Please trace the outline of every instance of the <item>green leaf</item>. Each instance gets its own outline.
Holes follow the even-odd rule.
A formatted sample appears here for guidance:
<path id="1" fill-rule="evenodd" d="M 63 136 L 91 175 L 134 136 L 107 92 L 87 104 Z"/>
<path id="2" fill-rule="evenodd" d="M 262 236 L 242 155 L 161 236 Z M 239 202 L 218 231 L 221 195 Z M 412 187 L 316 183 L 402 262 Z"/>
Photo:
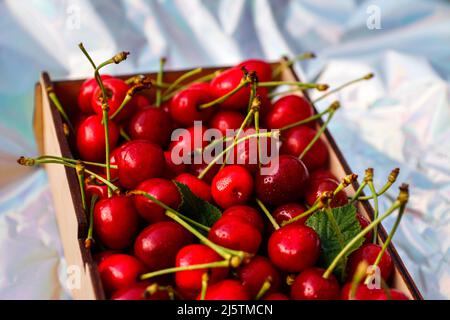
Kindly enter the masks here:
<path id="1" fill-rule="evenodd" d="M 315 213 L 307 220 L 306 224 L 315 230 L 319 236 L 321 241 L 321 257 L 326 266 L 329 266 L 334 259 L 345 245 L 353 239 L 361 230 L 360 225 L 356 217 L 356 208 L 352 205 L 347 205 L 345 206 L 331 209 L 331 211 L 342 236 L 341 241 L 330 219 L 325 210 L 320 211 Z M 344 278 L 345 269 L 348 257 L 351 253 L 359 248 L 364 242 L 364 238 L 362 238 L 349 250 L 348 254 L 344 256 L 335 268 L 335 274 L 340 275 Z"/>
<path id="2" fill-rule="evenodd" d="M 204 225 L 210 227 L 221 217 L 222 213 L 217 207 L 193 194 L 187 185 L 176 181 L 174 181 L 180 192 L 182 198 L 182 202 L 178 209 L 179 212 L 187 217 L 192 219 L 199 223 Z"/>

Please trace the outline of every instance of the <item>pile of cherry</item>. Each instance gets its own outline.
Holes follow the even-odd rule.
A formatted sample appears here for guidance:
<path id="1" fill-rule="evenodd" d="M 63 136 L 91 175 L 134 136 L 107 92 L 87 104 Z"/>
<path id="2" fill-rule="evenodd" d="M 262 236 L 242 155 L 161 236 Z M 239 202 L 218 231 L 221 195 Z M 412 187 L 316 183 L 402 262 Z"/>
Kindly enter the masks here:
<path id="1" fill-rule="evenodd" d="M 387 286 L 393 273 L 394 266 L 388 251 L 376 242 L 376 226 L 357 213 L 364 243 L 348 257 L 343 277 L 321 261 L 321 239 L 314 229 L 306 225 L 307 218 L 321 210 L 329 210 L 355 202 L 343 190 L 357 178 L 354 174 L 340 180 L 328 170 L 329 151 L 320 134 L 312 106 L 304 96 L 287 93 L 276 99 L 273 88 L 283 83 L 274 78 L 270 64 L 260 60 L 247 60 L 236 66 L 193 82 L 189 73 L 175 84 L 165 83 L 161 69 L 156 80 L 137 76 L 126 81 L 98 73 L 104 66 L 125 60 L 126 54 L 122 53 L 96 67 L 96 76 L 84 82 L 79 91 L 77 108 L 69 111 L 61 106 L 55 94 L 50 90 L 52 101 L 64 117 L 68 136 L 75 147 L 79 160 L 44 156 L 33 159 L 21 157 L 20 164 L 58 163 L 76 169 L 82 190 L 83 206 L 91 224 L 86 245 L 92 248 L 106 296 L 112 299 L 269 299 L 408 299 L 403 293 Z M 277 137 L 281 142 L 278 169 L 267 175 L 261 174 L 260 164 L 250 163 L 250 138 L 234 145 L 231 153 L 242 160 L 241 164 L 174 164 L 171 151 L 177 147 L 194 153 L 194 121 L 202 121 L 200 132 L 213 127 L 226 135 L 226 129 L 242 130 L 241 138 L 252 133 L 255 140 L 260 129 L 281 129 Z M 180 188 L 181 184 L 187 186 L 192 198 L 220 209 L 222 215 L 208 227 L 189 217 L 189 213 L 178 211 L 185 197 Z M 370 289 L 364 282 L 381 251 L 377 264 L 381 272 L 382 288 Z M 327 89 L 325 85 L 297 83 L 298 88 Z M 175 128 L 186 128 L 186 132 L 171 142 L 171 134 Z M 142 90 L 156 90 L 156 99 L 150 99 Z M 335 102 L 323 115 L 334 113 L 338 106 Z M 371 185 L 370 169 L 363 185 Z M 211 142 L 203 141 L 200 147 L 205 149 Z M 407 202 L 400 195 L 400 208 Z"/>

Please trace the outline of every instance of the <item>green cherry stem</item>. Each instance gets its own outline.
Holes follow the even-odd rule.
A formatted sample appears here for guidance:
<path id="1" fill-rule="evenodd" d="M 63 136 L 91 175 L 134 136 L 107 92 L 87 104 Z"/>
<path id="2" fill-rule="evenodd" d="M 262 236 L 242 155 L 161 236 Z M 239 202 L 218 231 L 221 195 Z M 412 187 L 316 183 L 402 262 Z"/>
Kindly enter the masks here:
<path id="1" fill-rule="evenodd" d="M 362 77 L 352 80 L 337 87 L 331 90 L 314 100 L 313 99 L 313 103 L 315 103 L 340 90 L 351 85 L 359 82 L 364 80 L 368 80 L 374 77 L 374 74 L 372 73 L 368 73 L 370 74 L 367 74 Z"/>
<path id="2" fill-rule="evenodd" d="M 310 52 L 306 52 L 295 56 L 287 61 L 281 61 L 272 72 L 272 78 L 276 78 L 286 69 L 290 67 L 296 62 L 302 61 L 303 60 L 315 58 L 316 56 L 314 53 Z"/>
<path id="3" fill-rule="evenodd" d="M 378 217 L 379 213 L 378 196 L 375 189 L 373 182 L 374 181 L 369 181 L 368 184 L 370 190 L 372 194 L 374 202 L 374 219 L 376 219 Z M 372 242 L 375 243 L 377 242 L 378 234 L 377 226 L 376 225 L 373 231 L 373 238 Z"/>
<path id="4" fill-rule="evenodd" d="M 268 291 L 271 287 L 271 283 L 270 279 L 266 279 L 262 285 L 255 298 L 255 300 L 260 300 Z"/>
<path id="5" fill-rule="evenodd" d="M 206 293 L 207 291 L 208 283 L 209 279 L 208 272 L 205 272 L 202 276 L 202 284 L 201 291 L 200 300 L 205 300 Z"/>
<path id="6" fill-rule="evenodd" d="M 147 89 L 150 89 L 152 85 L 152 82 L 150 78 L 144 78 L 140 79 L 140 82 L 135 84 L 128 90 L 126 95 L 124 99 L 119 107 L 110 117 L 111 120 L 115 118 L 128 103 L 132 100 L 136 93 Z"/>
<path id="7" fill-rule="evenodd" d="M 109 182 L 111 179 L 110 157 L 110 153 L 109 132 L 109 107 L 107 103 L 106 102 L 102 102 L 102 114 L 103 120 L 102 118 L 104 128 L 105 138 L 105 148 L 106 176 L 106 180 Z M 112 190 L 108 185 L 108 198 L 112 198 Z"/>
<path id="8" fill-rule="evenodd" d="M 85 248 L 90 248 L 93 242 L 94 242 L 93 233 L 93 229 L 94 221 L 93 216 L 95 205 L 98 199 L 98 195 L 94 194 L 91 199 L 91 201 L 89 213 L 89 226 L 87 238 L 85 240 Z"/>
<path id="9" fill-rule="evenodd" d="M 357 290 L 358 287 L 361 282 L 366 275 L 367 267 L 368 269 L 368 264 L 366 260 L 362 260 L 358 265 L 352 279 L 350 288 L 349 297 L 350 300 L 354 300 Z"/>
<path id="10" fill-rule="evenodd" d="M 187 79 L 197 74 L 202 72 L 204 70 L 201 68 L 196 68 L 198 69 L 194 69 L 185 73 L 176 79 L 167 89 L 163 94 L 162 98 L 166 97 L 169 94 L 178 88 L 180 84 L 181 83 Z"/>
<path id="11" fill-rule="evenodd" d="M 326 84 L 308 83 L 293 81 L 271 81 L 267 82 L 261 82 L 257 85 L 260 87 L 273 87 L 282 85 L 286 85 L 297 86 L 298 88 L 307 89 L 316 89 L 320 91 L 324 91 L 328 89 L 328 85 Z"/>
<path id="12" fill-rule="evenodd" d="M 77 163 L 75 168 L 79 184 L 81 197 L 81 200 L 84 213 L 88 212 L 87 211 L 87 208 L 85 190 L 85 167 L 83 163 L 82 162 L 78 162 L 80 163 Z"/>
<path id="13" fill-rule="evenodd" d="M 349 242 L 346 245 L 339 253 L 332 262 L 327 269 L 323 275 L 326 280 L 331 274 L 341 259 L 351 250 L 353 246 L 376 226 L 396 210 L 401 207 L 406 205 L 409 195 L 408 190 L 408 186 L 405 184 L 400 187 L 400 192 L 397 199 L 387 211 L 382 215 L 375 219 L 365 228 Z"/>
<path id="14" fill-rule="evenodd" d="M 131 139 L 129 135 L 128 135 L 123 127 L 120 127 L 120 136 L 121 136 L 127 141 L 131 141 Z"/>
<path id="15" fill-rule="evenodd" d="M 106 166 L 105 164 L 81 160 L 73 159 L 62 157 L 47 155 L 43 155 L 36 158 L 34 159 L 38 161 L 41 160 L 51 159 L 56 160 L 60 160 L 75 164 L 79 163 L 80 162 L 84 164 L 85 165 L 101 167 L 105 168 Z M 117 165 L 111 165 L 111 168 L 116 169 L 117 169 Z"/>
<path id="16" fill-rule="evenodd" d="M 160 58 L 159 66 L 159 70 L 157 76 L 157 83 L 158 87 L 156 93 L 156 106 L 159 107 L 161 106 L 162 98 L 162 91 L 159 87 L 159 86 L 163 81 L 164 66 L 166 62 L 166 60 L 163 56 L 162 58 Z"/>
<path id="17" fill-rule="evenodd" d="M 280 226 L 276 221 L 272 215 L 268 210 L 266 206 L 258 199 L 256 197 L 256 202 L 268 219 L 274 228 L 276 230 L 280 229 Z"/>
<path id="18" fill-rule="evenodd" d="M 399 174 L 400 170 L 399 168 L 396 168 L 392 170 L 388 177 L 388 180 L 385 185 L 381 188 L 379 192 L 377 192 L 377 196 L 380 196 L 386 192 L 395 182 Z M 360 201 L 369 200 L 373 198 L 373 196 L 365 196 L 363 197 L 358 197 L 359 202 Z"/>
<path id="19" fill-rule="evenodd" d="M 359 195 L 363 192 L 364 188 L 368 185 L 367 184 L 364 180 L 359 186 L 354 195 L 351 197 L 349 202 L 352 203 L 353 203 L 358 200 Z"/>
<path id="20" fill-rule="evenodd" d="M 71 132 L 75 134 L 75 130 L 67 114 L 55 92 L 54 89 L 53 85 L 49 85 L 47 88 L 47 92 L 50 99 L 58 111 L 66 122 Z"/>

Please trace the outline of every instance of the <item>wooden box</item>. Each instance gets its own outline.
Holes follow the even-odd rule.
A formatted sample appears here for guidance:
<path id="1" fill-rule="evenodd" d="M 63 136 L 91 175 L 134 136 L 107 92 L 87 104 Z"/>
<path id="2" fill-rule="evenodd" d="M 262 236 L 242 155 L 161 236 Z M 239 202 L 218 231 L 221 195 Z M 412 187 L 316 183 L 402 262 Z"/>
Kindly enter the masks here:
<path id="1" fill-rule="evenodd" d="M 75 170 L 58 165 L 46 165 L 54 202 L 61 238 L 68 267 L 75 265 L 81 277 L 80 286 L 72 289 L 74 299 L 106 299 L 99 276 L 90 251 L 84 248 L 84 242 L 88 228 L 88 221 L 82 210 L 80 193 Z M 51 83 L 48 75 L 44 72 L 35 88 L 35 109 L 34 122 L 35 132 L 40 154 L 73 157 L 63 129 L 61 116 L 51 104 L 47 92 L 47 87 Z M 423 299 L 392 243 L 388 248 L 395 264 L 395 269 L 392 286 L 401 290 L 414 299 Z M 67 109 L 75 108 L 77 101 L 77 94 L 83 80 L 52 81 L 55 91 L 62 103 Z M 337 177 L 342 177 L 352 172 L 328 130 L 326 130 L 323 137 L 330 151 L 330 169 Z M 359 204 L 359 212 L 371 220 L 373 216 L 373 211 L 368 201 Z M 281 76 L 282 80 L 293 81 L 299 80 L 293 69 L 289 68 L 284 71 Z M 166 72 L 163 80 L 170 83 L 180 76 L 186 70 Z M 354 183 L 345 190 L 351 195 L 358 188 L 358 184 Z M 386 237 L 386 231 L 381 227 L 379 231 L 379 241 L 382 242 Z M 223 68 L 206 68 L 198 77 Z M 155 74 L 150 74 L 152 78 L 156 78 Z M 123 80 L 130 76 L 122 76 Z M 297 94 L 304 94 L 299 90 Z"/>

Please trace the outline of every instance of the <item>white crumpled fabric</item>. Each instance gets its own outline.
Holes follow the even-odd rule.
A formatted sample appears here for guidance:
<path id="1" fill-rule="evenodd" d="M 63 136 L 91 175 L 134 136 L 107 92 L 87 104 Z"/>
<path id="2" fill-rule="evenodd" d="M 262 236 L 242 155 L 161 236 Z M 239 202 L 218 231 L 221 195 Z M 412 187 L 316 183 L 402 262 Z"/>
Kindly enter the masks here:
<path id="1" fill-rule="evenodd" d="M 169 69 L 234 64 L 245 58 L 260 57 L 275 60 L 284 54 L 292 55 L 305 51 L 313 51 L 319 56 L 316 60 L 296 65 L 307 80 L 319 80 L 333 86 L 372 71 L 378 76 L 371 81 L 353 86 L 319 103 L 320 110 L 334 99 L 339 98 L 343 105 L 329 127 L 353 170 L 362 175 L 366 167 L 376 168 L 376 185 L 382 186 L 391 168 L 398 166 L 402 169 L 399 181 L 410 182 L 412 194 L 409 209 L 394 239 L 400 254 L 425 298 L 432 299 L 450 299 L 450 119 L 449 87 L 450 79 L 450 3 L 443 1 L 307 1 L 230 0 L 214 1 L 186 0 L 171 1 L 49 0 L 1 0 L 0 8 L 0 298 L 53 299 L 70 298 L 68 291 L 64 289 L 65 277 L 63 256 L 46 176 L 42 169 L 22 168 L 14 160 L 21 155 L 36 155 L 36 149 L 32 131 L 33 87 L 43 69 L 49 72 L 53 78 L 74 78 L 91 76 L 92 70 L 76 45 L 82 41 L 98 62 L 121 50 L 129 50 L 132 54 L 126 62 L 108 69 L 109 74 L 157 70 L 159 56 L 167 56 Z M 391 201 L 385 197 L 380 206 L 385 209 Z M 395 220 L 392 216 L 384 225 L 389 229 Z M 393 198 L 397 191 L 394 187 L 388 194 Z"/>

